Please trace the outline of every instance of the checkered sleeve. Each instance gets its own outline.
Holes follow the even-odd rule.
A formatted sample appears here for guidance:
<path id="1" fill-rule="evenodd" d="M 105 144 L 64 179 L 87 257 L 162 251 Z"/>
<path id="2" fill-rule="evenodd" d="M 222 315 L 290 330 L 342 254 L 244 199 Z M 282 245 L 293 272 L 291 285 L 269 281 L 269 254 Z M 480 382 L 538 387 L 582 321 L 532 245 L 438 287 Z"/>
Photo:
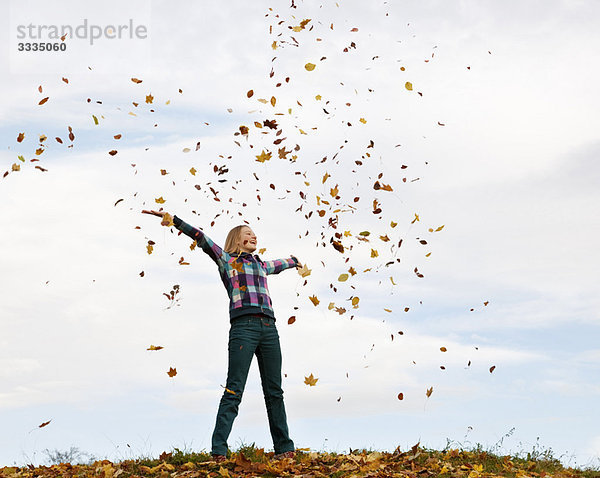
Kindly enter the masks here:
<path id="1" fill-rule="evenodd" d="M 286 269 L 296 267 L 298 260 L 293 256 L 286 259 L 279 259 L 268 261 L 264 261 L 263 263 L 266 270 L 267 274 L 277 274 L 282 271 Z"/>
<path id="2" fill-rule="evenodd" d="M 200 230 L 188 224 L 176 216 L 173 217 L 173 222 L 176 228 L 191 238 L 195 240 L 202 249 L 217 265 L 221 266 L 224 261 L 228 261 L 226 255 L 220 246 L 216 244 Z"/>

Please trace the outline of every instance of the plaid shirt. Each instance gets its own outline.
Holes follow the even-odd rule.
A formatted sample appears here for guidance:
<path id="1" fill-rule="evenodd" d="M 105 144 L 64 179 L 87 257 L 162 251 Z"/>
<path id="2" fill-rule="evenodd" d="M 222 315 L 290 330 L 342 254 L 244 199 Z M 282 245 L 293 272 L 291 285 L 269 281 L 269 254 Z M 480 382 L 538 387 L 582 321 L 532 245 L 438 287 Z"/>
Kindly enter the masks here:
<path id="1" fill-rule="evenodd" d="M 275 318 L 267 283 L 267 274 L 276 274 L 288 268 L 294 267 L 299 263 L 295 257 L 266 261 L 262 261 L 259 256 L 244 252 L 233 255 L 226 252 L 201 231 L 174 216 L 173 221 L 176 228 L 193 239 L 212 260 L 217 264 L 221 279 L 227 291 L 230 300 L 229 307 L 230 320 L 245 314 L 263 314 Z"/>

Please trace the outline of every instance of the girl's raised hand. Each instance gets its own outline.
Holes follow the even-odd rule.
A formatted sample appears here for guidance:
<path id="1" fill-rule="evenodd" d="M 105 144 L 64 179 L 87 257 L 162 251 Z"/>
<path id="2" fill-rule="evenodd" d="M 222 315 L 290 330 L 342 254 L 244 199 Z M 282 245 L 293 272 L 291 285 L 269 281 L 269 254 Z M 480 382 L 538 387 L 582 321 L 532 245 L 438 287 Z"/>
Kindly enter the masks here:
<path id="1" fill-rule="evenodd" d="M 144 210 L 140 211 L 145 214 L 148 214 L 157 216 L 162 218 L 166 213 L 167 215 L 166 211 L 145 210 Z"/>

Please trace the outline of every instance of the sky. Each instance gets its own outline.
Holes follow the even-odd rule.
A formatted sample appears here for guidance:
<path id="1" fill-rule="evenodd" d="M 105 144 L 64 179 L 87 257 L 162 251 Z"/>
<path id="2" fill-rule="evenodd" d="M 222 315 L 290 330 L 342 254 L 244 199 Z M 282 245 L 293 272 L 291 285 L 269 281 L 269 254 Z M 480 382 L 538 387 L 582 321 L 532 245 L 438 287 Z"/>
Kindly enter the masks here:
<path id="1" fill-rule="evenodd" d="M 283 354 L 284 391 L 291 436 L 298 448 L 343 452 L 358 448 L 393 451 L 397 447 L 482 447 L 498 453 L 551 452 L 568 466 L 600 466 L 599 400 L 600 322 L 597 287 L 599 220 L 600 142 L 597 1 L 387 1 L 190 3 L 143 0 L 122 3 L 3 1 L 0 91 L 0 193 L 3 221 L 0 236 L 0 434 L 0 464 L 47 463 L 47 451 L 79 448 L 82 458 L 123 459 L 156 455 L 174 448 L 207 451 L 227 370 L 228 300 L 213 262 L 189 241 L 140 210 L 162 208 L 196 226 L 221 245 L 230 228 L 246 220 L 257 234 L 263 258 L 297 256 L 312 272 L 305 278 L 290 270 L 269 278 Z M 246 443 L 272 450 L 256 361 L 228 444 L 234 449 Z M 45 42 L 67 45 L 65 51 L 20 51 L 19 43 L 40 43 L 39 32 Z M 50 38 L 51 26 L 83 26 L 73 38 Z M 344 254 L 332 247 L 332 237 L 344 244 Z M 312 373 L 318 380 L 314 387 L 303 382 Z M 180 289 L 172 301 L 166 297 L 176 284 Z"/>

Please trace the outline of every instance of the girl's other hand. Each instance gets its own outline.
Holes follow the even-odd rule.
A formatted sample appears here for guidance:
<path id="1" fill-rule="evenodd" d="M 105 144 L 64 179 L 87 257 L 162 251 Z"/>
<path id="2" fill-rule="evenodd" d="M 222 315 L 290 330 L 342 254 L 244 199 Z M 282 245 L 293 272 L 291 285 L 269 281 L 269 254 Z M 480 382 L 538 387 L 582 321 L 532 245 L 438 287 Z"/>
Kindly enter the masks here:
<path id="1" fill-rule="evenodd" d="M 162 218 L 168 212 L 164 211 L 146 210 L 142 210 L 142 213 L 147 214 L 154 215 Z"/>

